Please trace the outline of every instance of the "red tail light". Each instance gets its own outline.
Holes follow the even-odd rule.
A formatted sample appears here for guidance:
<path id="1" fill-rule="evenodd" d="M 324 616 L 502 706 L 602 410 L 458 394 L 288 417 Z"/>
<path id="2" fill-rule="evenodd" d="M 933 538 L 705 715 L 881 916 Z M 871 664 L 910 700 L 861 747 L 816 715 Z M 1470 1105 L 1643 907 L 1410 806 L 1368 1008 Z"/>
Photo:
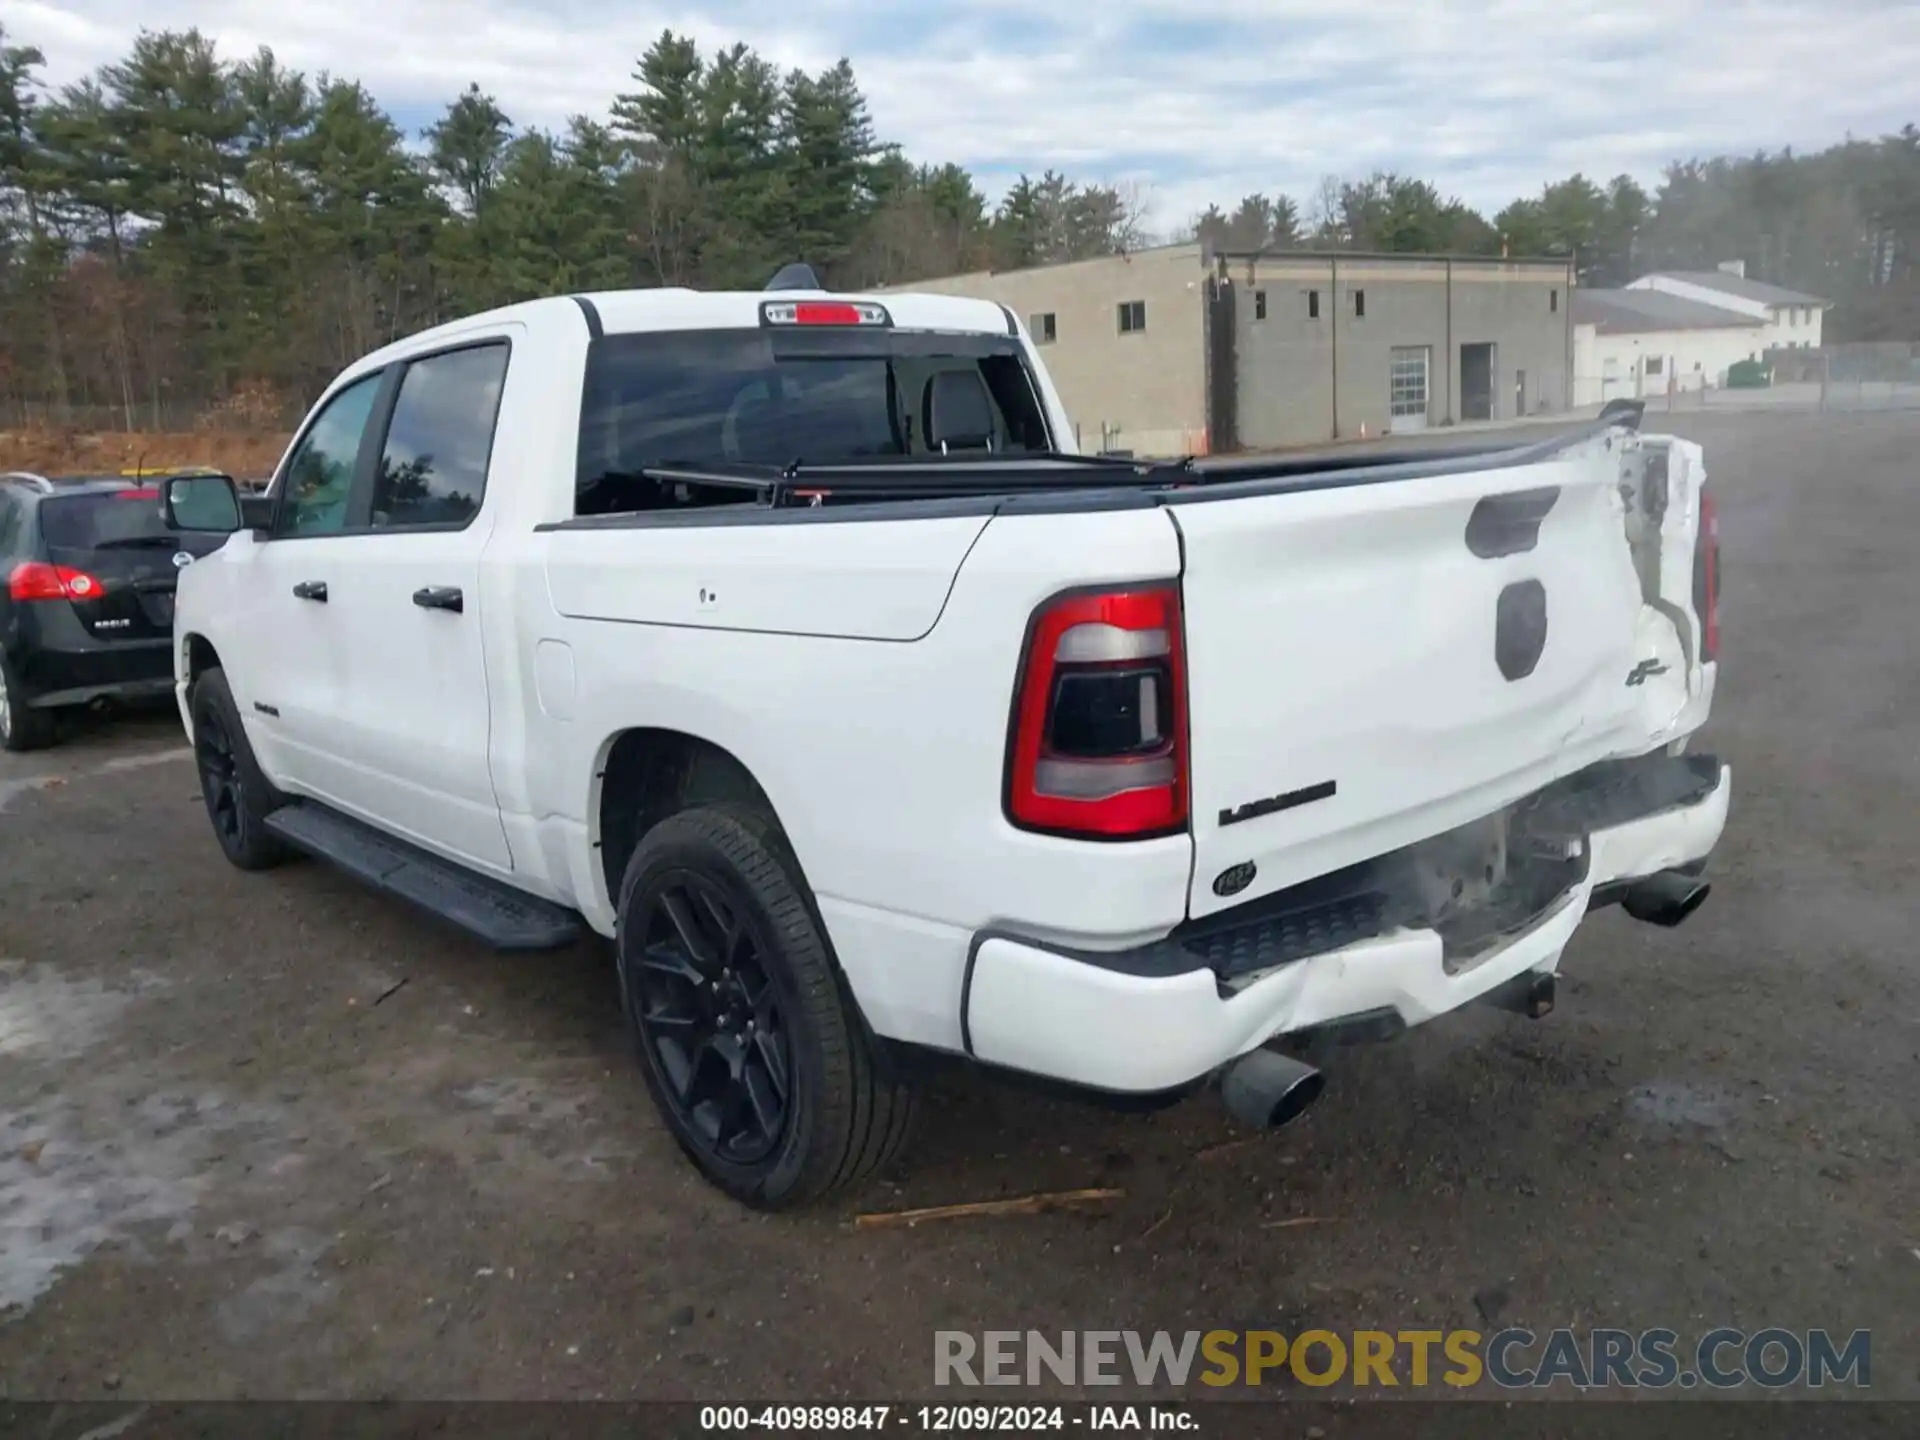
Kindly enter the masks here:
<path id="1" fill-rule="evenodd" d="M 1098 839 L 1134 839 L 1175 832 L 1187 824 L 1186 700 L 1179 590 L 1172 582 L 1058 596 L 1038 609 L 1030 625 L 1010 735 L 1006 806 L 1009 819 L 1021 828 Z"/>
<path id="2" fill-rule="evenodd" d="M 9 595 L 13 601 L 60 600 L 81 601 L 99 599 L 105 590 L 99 580 L 87 572 L 40 562 L 24 562 L 14 568 L 9 577 Z"/>
<path id="3" fill-rule="evenodd" d="M 1719 637 L 1718 596 L 1719 584 L 1719 542 L 1717 506 L 1710 490 L 1703 486 L 1700 499 L 1700 526 L 1694 554 L 1693 594 L 1694 606 L 1702 627 L 1701 659 L 1703 663 L 1717 661 Z"/>

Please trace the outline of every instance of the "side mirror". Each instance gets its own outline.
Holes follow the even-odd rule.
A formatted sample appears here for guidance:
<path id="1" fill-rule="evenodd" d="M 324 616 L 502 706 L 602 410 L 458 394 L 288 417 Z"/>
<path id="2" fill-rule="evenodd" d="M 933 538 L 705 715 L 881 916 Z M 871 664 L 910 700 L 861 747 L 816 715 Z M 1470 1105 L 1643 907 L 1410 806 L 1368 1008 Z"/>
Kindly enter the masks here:
<path id="1" fill-rule="evenodd" d="M 167 527 L 180 532 L 230 534 L 243 527 L 241 502 L 234 481 L 223 473 L 168 477 L 161 485 L 162 514 Z"/>

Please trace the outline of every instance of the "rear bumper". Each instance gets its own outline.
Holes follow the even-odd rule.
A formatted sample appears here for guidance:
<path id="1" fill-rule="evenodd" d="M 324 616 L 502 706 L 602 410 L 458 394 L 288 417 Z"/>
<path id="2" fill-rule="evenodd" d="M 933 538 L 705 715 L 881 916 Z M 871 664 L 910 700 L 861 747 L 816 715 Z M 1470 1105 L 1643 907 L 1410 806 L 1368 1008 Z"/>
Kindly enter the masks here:
<path id="1" fill-rule="evenodd" d="M 1731 793 L 1731 768 L 1704 769 L 1698 760 L 1686 762 L 1696 778 L 1680 803 L 1667 803 L 1658 785 L 1642 792 L 1654 808 L 1621 819 L 1622 797 L 1611 787 L 1603 805 L 1579 795 L 1605 823 L 1586 830 L 1585 874 L 1488 949 L 1460 956 L 1439 928 L 1369 927 L 1350 901 L 1253 923 L 1238 933 L 1210 930 L 1203 943 L 1176 939 L 1116 954 L 1075 951 L 992 930 L 975 935 L 963 987 L 963 1033 L 969 1052 L 981 1061 L 1102 1090 L 1139 1094 L 1176 1089 L 1280 1035 L 1393 1016 L 1410 1027 L 1460 1007 L 1529 972 L 1552 973 L 1597 890 L 1705 859 L 1724 830 Z"/>
<path id="2" fill-rule="evenodd" d="M 34 708 L 50 708 L 85 704 L 104 698 L 134 699 L 167 695 L 173 686 L 171 639 L 162 637 L 89 645 L 84 648 L 60 648 L 24 647 L 12 660 L 24 691 L 23 703 Z"/>

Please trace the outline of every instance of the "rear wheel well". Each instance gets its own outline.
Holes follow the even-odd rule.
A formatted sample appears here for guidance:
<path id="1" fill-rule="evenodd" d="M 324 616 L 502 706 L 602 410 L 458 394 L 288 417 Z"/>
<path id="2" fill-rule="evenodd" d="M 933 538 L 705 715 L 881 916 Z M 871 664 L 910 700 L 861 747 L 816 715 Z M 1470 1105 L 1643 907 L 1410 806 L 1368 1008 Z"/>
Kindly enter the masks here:
<path id="1" fill-rule="evenodd" d="M 696 805 L 730 803 L 748 806 L 779 826 L 771 802 L 746 766 L 724 748 L 682 732 L 660 729 L 634 729 L 618 735 L 609 749 L 602 770 L 598 808 L 598 835 L 608 896 L 617 896 L 628 861 L 646 833 L 673 814 Z"/>

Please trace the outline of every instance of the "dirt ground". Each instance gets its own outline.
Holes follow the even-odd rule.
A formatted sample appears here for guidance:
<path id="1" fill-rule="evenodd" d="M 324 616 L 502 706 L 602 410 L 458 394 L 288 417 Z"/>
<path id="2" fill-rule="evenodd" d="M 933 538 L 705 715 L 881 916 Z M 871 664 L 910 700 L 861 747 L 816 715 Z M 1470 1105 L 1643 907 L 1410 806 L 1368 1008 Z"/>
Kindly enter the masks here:
<path id="1" fill-rule="evenodd" d="M 0 471 L 25 471 L 53 476 L 114 473 L 182 466 L 211 465 L 245 481 L 270 476 L 291 437 L 279 431 L 200 431 L 184 433 L 102 433 L 38 427 L 0 432 Z"/>
<path id="2" fill-rule="evenodd" d="M 1676 416 L 1673 427 L 1705 441 L 1723 512 L 1723 684 L 1707 742 L 1734 766 L 1734 812 L 1705 909 L 1677 933 L 1597 914 L 1568 949 L 1558 1011 L 1538 1023 L 1479 1009 L 1337 1059 L 1324 1100 L 1294 1128 L 1244 1144 L 1212 1097 L 1144 1119 L 1100 1113 L 975 1081 L 936 1090 L 908 1161 L 879 1184 L 816 1213 L 770 1220 L 738 1209 L 696 1180 L 655 1119 L 621 1033 L 608 954 L 596 943 L 556 956 L 494 956 L 313 863 L 244 876 L 220 860 L 171 716 L 93 724 L 61 750 L 0 765 L 0 1396 L 821 1399 L 931 1396 L 935 1329 L 1625 1327 L 1872 1330 L 1875 1395 L 1920 1398 L 1920 1166 L 1914 1165 L 1920 1014 L 1913 886 L 1920 869 L 1920 416 Z M 1086 1185 L 1125 1190 L 1106 1210 L 861 1231 L 855 1213 Z"/>

